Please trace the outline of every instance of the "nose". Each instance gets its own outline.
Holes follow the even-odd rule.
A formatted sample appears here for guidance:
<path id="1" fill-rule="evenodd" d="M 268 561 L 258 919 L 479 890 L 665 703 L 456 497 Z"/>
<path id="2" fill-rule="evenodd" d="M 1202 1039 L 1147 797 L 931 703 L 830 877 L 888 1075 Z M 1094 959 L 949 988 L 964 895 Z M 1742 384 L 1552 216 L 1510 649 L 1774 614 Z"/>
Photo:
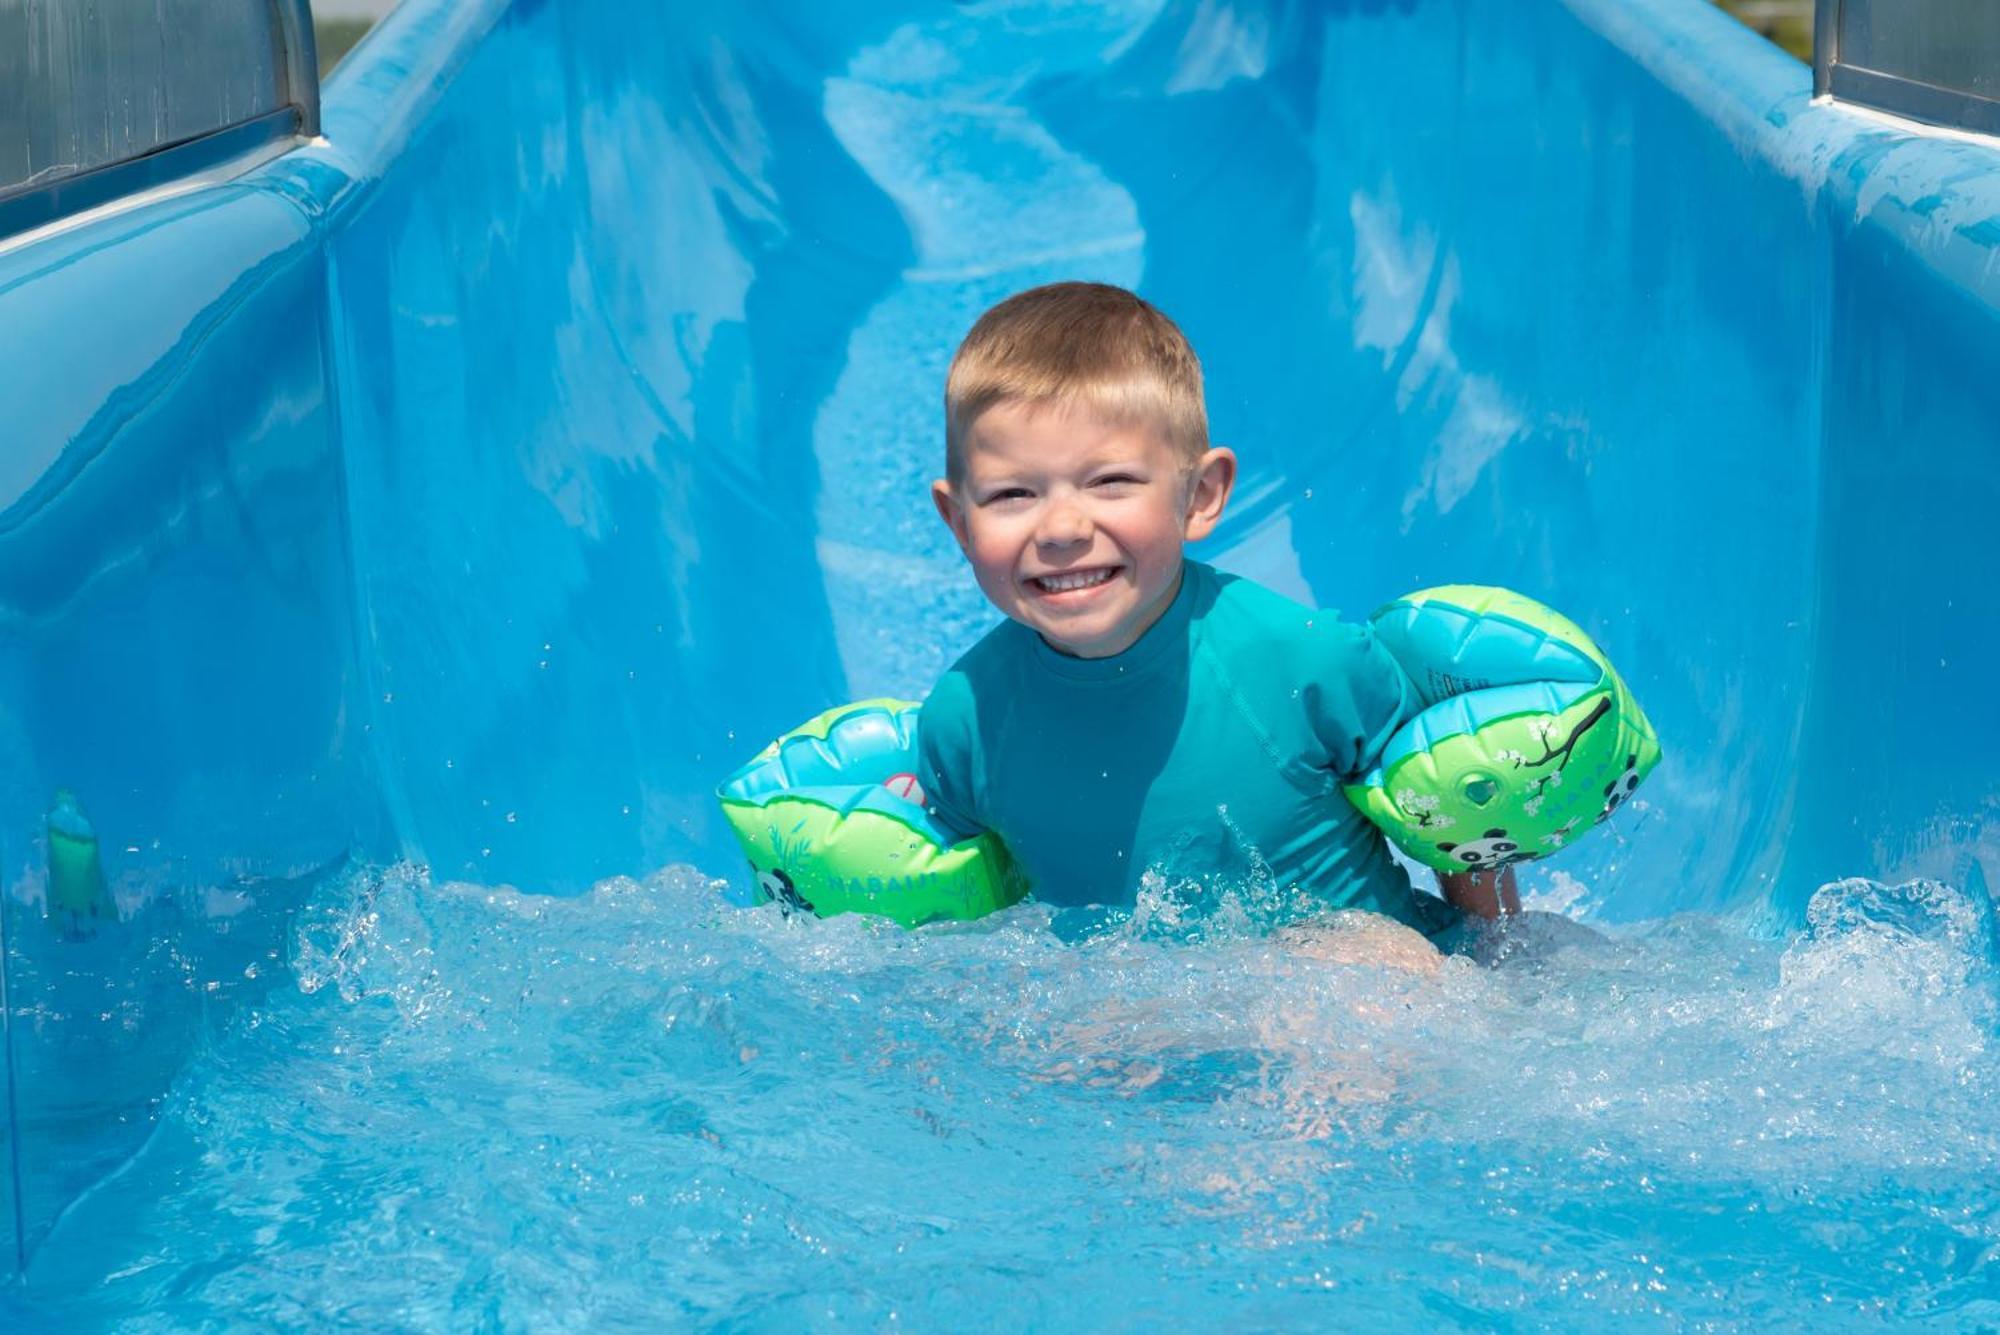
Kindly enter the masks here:
<path id="1" fill-rule="evenodd" d="M 1072 499 L 1055 499 L 1045 508 L 1036 535 L 1037 544 L 1046 549 L 1063 549 L 1088 544 L 1094 535 L 1094 528 L 1086 510 Z"/>

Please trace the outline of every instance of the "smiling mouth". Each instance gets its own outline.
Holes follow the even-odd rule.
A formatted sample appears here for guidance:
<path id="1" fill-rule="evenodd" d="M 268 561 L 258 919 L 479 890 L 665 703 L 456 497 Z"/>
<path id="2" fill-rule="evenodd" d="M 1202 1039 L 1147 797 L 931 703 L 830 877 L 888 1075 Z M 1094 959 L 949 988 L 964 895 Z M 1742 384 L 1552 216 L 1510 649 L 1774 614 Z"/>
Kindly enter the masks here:
<path id="1" fill-rule="evenodd" d="M 1042 593 L 1056 594 L 1076 591 L 1096 587 L 1108 582 L 1115 576 L 1119 568 L 1114 566 L 1061 572 L 1031 577 L 1026 582 Z"/>

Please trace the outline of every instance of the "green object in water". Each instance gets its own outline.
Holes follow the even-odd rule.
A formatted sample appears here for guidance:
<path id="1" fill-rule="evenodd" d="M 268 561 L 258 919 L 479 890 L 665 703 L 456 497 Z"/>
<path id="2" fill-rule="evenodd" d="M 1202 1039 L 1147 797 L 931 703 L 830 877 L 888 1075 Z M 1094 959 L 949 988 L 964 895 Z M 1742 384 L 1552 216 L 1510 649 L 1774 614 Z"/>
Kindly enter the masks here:
<path id="1" fill-rule="evenodd" d="M 1600 648 L 1574 623 L 1540 603 L 1506 589 L 1448 585 L 1414 593 L 1387 606 L 1370 618 L 1378 640 L 1409 674 L 1426 707 L 1390 738 L 1375 769 L 1345 789 L 1350 800 L 1410 858 L 1441 872 L 1486 871 L 1560 850 L 1618 811 L 1662 757 L 1660 743 L 1649 720 Z"/>
<path id="2" fill-rule="evenodd" d="M 63 789 L 57 791 L 47 817 L 48 877 L 46 907 L 47 917 L 67 936 L 93 935 L 98 921 L 116 921 L 117 912 L 105 881 L 96 833 L 72 791 Z"/>
<path id="3" fill-rule="evenodd" d="M 724 815 L 752 864 L 758 900 L 823 918 L 854 911 L 886 917 L 907 926 L 980 917 L 1021 900 L 1028 887 L 998 839 L 990 833 L 961 836 L 942 827 L 928 814 L 918 777 L 918 704 L 875 698 L 825 711 L 778 738 L 729 778 L 718 792 Z"/>

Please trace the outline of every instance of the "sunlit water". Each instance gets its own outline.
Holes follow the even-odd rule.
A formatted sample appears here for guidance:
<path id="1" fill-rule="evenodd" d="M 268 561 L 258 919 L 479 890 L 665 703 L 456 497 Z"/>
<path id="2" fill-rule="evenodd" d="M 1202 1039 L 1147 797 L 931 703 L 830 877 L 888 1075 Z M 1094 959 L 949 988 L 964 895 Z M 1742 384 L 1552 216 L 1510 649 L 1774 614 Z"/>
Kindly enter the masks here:
<path id="1" fill-rule="evenodd" d="M 1032 905 L 980 924 L 909 932 L 858 918 L 811 922 L 727 904 L 712 881 L 682 870 L 565 900 L 443 884 L 396 869 L 346 876 L 317 890 L 289 930 L 290 971 L 197 1050 L 136 1161 L 72 1210 L 40 1252 L 12 1317 L 29 1325 L 147 1330 L 344 1323 L 370 1328 L 611 1329 L 680 1324 L 1138 1327 L 1388 1323 L 1749 1329 L 1864 1326 L 1924 1315 L 1949 1328 L 2000 1324 L 2000 1143 L 1991 904 L 1942 885 L 1841 882 L 1818 894 L 1807 932 L 1767 942 L 1713 919 L 1679 918 L 1609 938 L 1546 920 L 1428 970 L 1334 963 L 1233 901 L 1193 905 L 1155 894 L 1133 915 L 1062 916 Z"/>

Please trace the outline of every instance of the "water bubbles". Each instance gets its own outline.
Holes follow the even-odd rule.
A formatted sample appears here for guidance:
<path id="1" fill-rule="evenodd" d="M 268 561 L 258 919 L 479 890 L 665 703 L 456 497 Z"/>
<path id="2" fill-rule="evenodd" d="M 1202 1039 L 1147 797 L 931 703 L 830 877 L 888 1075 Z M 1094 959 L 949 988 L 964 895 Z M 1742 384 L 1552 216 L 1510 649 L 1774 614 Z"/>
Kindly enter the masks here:
<path id="1" fill-rule="evenodd" d="M 1768 1022 L 1803 1047 L 1908 1060 L 1955 1073 L 1985 1054 L 1993 1027 L 1995 938 L 1993 905 L 1986 897 L 1926 879 L 1892 886 L 1853 877 L 1821 887 L 1807 906 L 1807 932 L 1784 952 L 1780 986 L 1771 1003 Z"/>
<path id="2" fill-rule="evenodd" d="M 1851 935 L 1898 936 L 1936 942 L 1956 954 L 1991 960 L 1994 940 L 1994 908 L 1988 897 L 1923 878 L 1891 886 L 1863 878 L 1849 878 L 1824 885 L 1809 901 L 1806 915 L 1808 940 L 1820 942 Z"/>
<path id="3" fill-rule="evenodd" d="M 975 1277 L 992 1261 L 1060 1280 L 1067 1311 L 1116 1322 L 1098 1280 L 1150 1248 L 1200 1253 L 1218 1285 L 1176 1299 L 1224 1325 L 1232 1309 L 1203 1297 L 1295 1275 L 1346 1293 L 1436 1295 L 1474 1296 L 1537 1327 L 1587 1328 L 1649 1293 L 1682 1325 L 1725 1324 L 1866 1284 L 1917 1304 L 1966 1282 L 1966 1263 L 1999 1244 L 1985 1185 L 2000 1168 L 2000 1100 L 1978 1022 L 1994 969 L 1985 897 L 1933 883 L 1836 882 L 1814 897 L 1804 931 L 1772 943 L 1693 915 L 1608 937 L 1561 918 L 1527 915 L 1470 937 L 1465 955 L 1441 958 L 1415 932 L 1369 914 L 1330 915 L 1277 883 L 1217 884 L 1147 872 L 1132 909 L 1024 906 L 987 920 L 910 931 L 851 915 L 824 920 L 730 907 L 716 882 L 689 869 L 606 883 L 575 899 L 432 881 L 417 868 L 371 870 L 300 909 L 291 964 L 299 988 L 220 1038 L 182 1078 L 143 1193 L 111 1182 L 86 1208 L 108 1267 L 151 1247 L 191 1275 L 260 1219 L 291 1224 L 282 1272 L 231 1271 L 232 1300 L 262 1284 L 315 1311 L 373 1292 L 408 1295 L 409 1274 L 381 1272 L 382 1231 L 437 1224 L 415 1263 L 462 1275 L 491 1243 L 495 1195 L 508 1202 L 505 1230 L 588 1280 L 597 1299 L 640 1313 L 665 1289 L 763 1302 L 745 1255 L 813 1257 L 812 1294 L 872 1292 L 964 1314 L 925 1285 L 939 1261 Z M 880 1249 L 820 1245 L 858 1216 L 885 1242 Z M 888 1258 L 907 1236 L 927 1249 L 923 1277 Z M 1408 1257 L 1392 1289 L 1379 1287 L 1381 1247 Z M 351 1190 L 298 1193 L 336 1162 Z M 1462 1251 L 1436 1256 L 1409 1241 L 1448 1235 Z M 565 1295 L 521 1289 L 527 1316 Z M 144 1241 L 121 1241 L 120 1214 L 142 1221 Z M 1074 1259 L 1085 1227 L 1098 1260 Z"/>

